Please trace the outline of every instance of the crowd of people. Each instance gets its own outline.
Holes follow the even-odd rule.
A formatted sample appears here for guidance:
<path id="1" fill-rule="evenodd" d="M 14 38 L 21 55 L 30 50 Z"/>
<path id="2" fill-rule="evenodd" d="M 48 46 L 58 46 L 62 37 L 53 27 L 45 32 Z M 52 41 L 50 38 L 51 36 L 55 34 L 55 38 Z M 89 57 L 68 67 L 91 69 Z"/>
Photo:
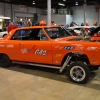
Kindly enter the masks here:
<path id="1" fill-rule="evenodd" d="M 7 27 L 8 34 L 11 30 L 18 28 L 20 28 L 32 26 L 38 26 L 39 25 L 44 26 L 42 25 L 46 26 L 47 25 L 46 21 L 40 21 L 39 23 L 37 22 L 33 24 L 32 23 L 31 21 L 25 21 L 27 22 L 22 22 L 12 23 L 14 22 L 9 23 L 9 25 Z M 57 25 L 53 22 L 55 21 L 51 21 L 50 27 L 51 26 Z"/>
<path id="2" fill-rule="evenodd" d="M 31 21 L 27 21 L 25 22 L 15 22 L 17 23 L 10 22 L 8 26 L 7 27 L 8 34 L 11 30 L 18 28 L 21 28 L 29 26 L 32 26 L 32 22 Z"/>

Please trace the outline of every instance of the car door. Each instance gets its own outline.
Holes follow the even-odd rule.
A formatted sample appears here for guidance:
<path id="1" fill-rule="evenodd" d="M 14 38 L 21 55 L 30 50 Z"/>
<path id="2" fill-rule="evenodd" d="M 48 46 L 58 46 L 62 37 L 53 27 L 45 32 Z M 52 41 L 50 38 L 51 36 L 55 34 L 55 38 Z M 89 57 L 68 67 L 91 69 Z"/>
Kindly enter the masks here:
<path id="1" fill-rule="evenodd" d="M 28 39 L 22 39 L 22 41 L 19 46 L 21 52 L 20 53 L 21 60 L 24 61 L 36 63 L 39 63 L 52 64 L 52 53 L 51 49 L 52 50 L 51 48 L 52 42 L 48 40 L 48 39 L 44 33 L 42 29 L 32 29 L 30 30 L 26 30 L 32 32 L 28 35 Z M 28 33 L 30 32 L 25 32 Z"/>
<path id="2" fill-rule="evenodd" d="M 20 34 L 22 30 L 18 30 L 16 31 L 15 31 L 14 35 L 9 39 L 11 40 L 7 40 L 5 43 L 6 47 L 8 48 L 4 50 L 7 54 L 12 60 L 14 60 L 18 61 L 16 60 L 21 61 L 21 49 L 23 45 L 22 44 L 22 38 L 21 34 Z"/>

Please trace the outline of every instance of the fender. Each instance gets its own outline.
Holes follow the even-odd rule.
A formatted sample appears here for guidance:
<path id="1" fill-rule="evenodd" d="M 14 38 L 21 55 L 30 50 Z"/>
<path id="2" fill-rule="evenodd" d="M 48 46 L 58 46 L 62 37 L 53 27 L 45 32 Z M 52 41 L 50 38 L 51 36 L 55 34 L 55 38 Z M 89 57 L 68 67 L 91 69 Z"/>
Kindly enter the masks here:
<path id="1" fill-rule="evenodd" d="M 69 53 L 61 68 L 59 71 L 61 74 L 71 60 L 72 57 L 76 55 L 76 56 L 81 55 L 86 55 L 82 52 L 71 52 L 73 53 Z"/>

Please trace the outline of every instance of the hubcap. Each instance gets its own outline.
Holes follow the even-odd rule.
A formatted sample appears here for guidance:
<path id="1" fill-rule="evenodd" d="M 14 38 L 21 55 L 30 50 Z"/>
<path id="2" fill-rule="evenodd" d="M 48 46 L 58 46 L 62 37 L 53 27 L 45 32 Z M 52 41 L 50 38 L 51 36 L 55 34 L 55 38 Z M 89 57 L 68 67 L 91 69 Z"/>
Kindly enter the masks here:
<path id="1" fill-rule="evenodd" d="M 83 68 L 79 66 L 75 66 L 71 68 L 70 73 L 71 78 L 75 81 L 79 82 L 83 80 L 84 80 L 84 79 L 86 75 L 86 74 Z"/>

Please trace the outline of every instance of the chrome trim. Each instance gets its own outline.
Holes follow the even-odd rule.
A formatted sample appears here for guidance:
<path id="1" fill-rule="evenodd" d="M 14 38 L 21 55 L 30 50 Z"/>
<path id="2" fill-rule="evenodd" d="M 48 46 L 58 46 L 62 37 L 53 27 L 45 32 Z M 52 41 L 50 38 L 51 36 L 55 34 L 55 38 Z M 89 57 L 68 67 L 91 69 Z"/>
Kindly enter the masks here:
<path id="1" fill-rule="evenodd" d="M 57 69 L 61 69 L 61 67 L 52 66 L 48 65 L 43 65 L 37 64 L 29 63 L 29 65 L 42 67 L 53 68 Z"/>
<path id="2" fill-rule="evenodd" d="M 29 65 L 29 63 L 25 62 L 16 61 L 12 61 L 12 63 L 25 65 Z"/>
<path id="3" fill-rule="evenodd" d="M 52 68 L 57 69 L 61 69 L 60 65 L 58 68 L 58 66 L 46 65 L 42 64 L 44 65 L 40 64 L 37 64 L 24 62 L 16 61 L 12 61 L 12 63 L 20 64 L 27 65 L 37 66 L 42 67 Z"/>
<path id="4" fill-rule="evenodd" d="M 66 59 L 63 65 L 59 71 L 61 73 L 62 73 L 66 66 L 69 62 L 72 57 L 72 55 L 69 55 Z"/>
<path id="5" fill-rule="evenodd" d="M 79 82 L 83 81 L 85 79 L 86 75 L 86 73 L 84 69 L 80 66 L 73 66 L 70 71 L 70 75 L 73 80 Z M 80 78 L 79 79 L 79 77 L 80 77 Z"/>

